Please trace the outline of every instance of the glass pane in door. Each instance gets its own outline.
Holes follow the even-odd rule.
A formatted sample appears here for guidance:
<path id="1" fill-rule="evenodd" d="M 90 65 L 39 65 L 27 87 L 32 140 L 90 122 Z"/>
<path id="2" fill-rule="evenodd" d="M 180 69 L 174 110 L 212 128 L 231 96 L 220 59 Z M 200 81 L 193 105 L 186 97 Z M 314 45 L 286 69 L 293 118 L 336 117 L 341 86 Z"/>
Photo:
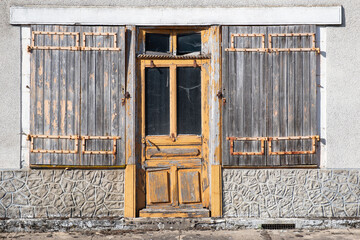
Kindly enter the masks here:
<path id="1" fill-rule="evenodd" d="M 177 130 L 178 134 L 190 134 L 201 135 L 201 67 L 177 67 Z"/>
<path id="2" fill-rule="evenodd" d="M 178 55 L 182 55 L 197 52 L 201 53 L 201 34 L 199 33 L 188 33 L 184 34 L 178 34 L 177 37 L 177 53 Z"/>
<path id="3" fill-rule="evenodd" d="M 161 67 L 155 68 L 146 68 L 145 72 L 145 131 L 146 135 L 169 135 L 170 129 L 170 124 L 169 89 L 170 85 L 169 78 L 169 68 Z"/>
<path id="4" fill-rule="evenodd" d="M 146 40 L 145 44 L 146 52 L 150 51 L 155 52 L 159 52 L 168 53 L 170 50 L 170 34 L 164 34 L 150 33 L 146 33 Z"/>

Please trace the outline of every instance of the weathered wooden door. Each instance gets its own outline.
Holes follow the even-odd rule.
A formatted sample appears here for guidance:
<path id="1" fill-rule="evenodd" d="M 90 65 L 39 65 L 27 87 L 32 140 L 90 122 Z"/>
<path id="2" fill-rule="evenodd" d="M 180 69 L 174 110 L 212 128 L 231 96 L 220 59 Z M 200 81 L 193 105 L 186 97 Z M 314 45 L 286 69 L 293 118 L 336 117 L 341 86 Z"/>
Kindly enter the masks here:
<path id="1" fill-rule="evenodd" d="M 142 166 L 145 171 L 146 207 L 140 211 L 140 217 L 204 217 L 209 216 L 208 204 L 208 171 L 207 165 L 208 113 L 207 96 L 209 59 L 174 59 L 168 60 L 150 59 L 141 59 L 142 101 L 142 133 L 143 151 Z"/>

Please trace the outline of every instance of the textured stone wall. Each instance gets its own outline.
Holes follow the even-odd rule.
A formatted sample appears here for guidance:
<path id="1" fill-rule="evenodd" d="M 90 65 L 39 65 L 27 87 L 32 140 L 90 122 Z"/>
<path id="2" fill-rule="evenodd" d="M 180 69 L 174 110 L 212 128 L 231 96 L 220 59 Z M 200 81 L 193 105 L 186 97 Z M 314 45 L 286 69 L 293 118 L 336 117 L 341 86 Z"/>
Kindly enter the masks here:
<path id="1" fill-rule="evenodd" d="M 49 218 L 90 217 L 122 217 L 124 208 L 124 170 L 35 170 L 23 171 L 20 170 L 16 171 L 0 171 L 0 218 Z"/>
<path id="2" fill-rule="evenodd" d="M 287 169 L 270 169 L 266 170 L 262 169 L 255 170 L 225 169 L 223 172 L 223 209 L 224 217 L 246 217 L 277 218 L 292 218 L 297 217 L 306 218 L 329 217 L 360 217 L 360 170 L 327 170 L 323 169 L 315 170 L 297 169 L 299 170 Z"/>

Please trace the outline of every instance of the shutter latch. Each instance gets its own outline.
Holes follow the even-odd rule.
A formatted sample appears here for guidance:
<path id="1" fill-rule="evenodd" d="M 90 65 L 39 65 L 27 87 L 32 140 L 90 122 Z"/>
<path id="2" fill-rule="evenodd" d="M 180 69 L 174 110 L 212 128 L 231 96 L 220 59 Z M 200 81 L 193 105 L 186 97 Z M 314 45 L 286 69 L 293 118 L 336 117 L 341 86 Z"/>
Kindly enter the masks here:
<path id="1" fill-rule="evenodd" d="M 126 99 L 128 99 L 130 98 L 130 93 L 129 92 L 125 92 L 124 96 L 125 97 L 121 99 L 122 105 L 123 107 L 125 104 Z"/>

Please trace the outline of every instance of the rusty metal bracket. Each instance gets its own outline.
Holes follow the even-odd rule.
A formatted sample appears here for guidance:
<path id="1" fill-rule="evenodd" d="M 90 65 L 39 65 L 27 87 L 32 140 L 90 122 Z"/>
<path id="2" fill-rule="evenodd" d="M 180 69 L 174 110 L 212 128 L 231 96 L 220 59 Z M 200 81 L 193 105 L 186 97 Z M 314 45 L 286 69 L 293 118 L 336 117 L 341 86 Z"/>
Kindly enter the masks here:
<path id="1" fill-rule="evenodd" d="M 227 137 L 227 141 L 228 139 L 230 142 L 230 155 L 264 155 L 265 151 L 265 140 L 266 142 L 268 138 L 266 137 Z M 234 152 L 234 141 L 261 141 L 261 151 L 259 152 Z"/>
<path id="2" fill-rule="evenodd" d="M 60 135 L 28 135 L 27 139 L 28 138 L 31 142 L 31 146 L 30 151 L 32 153 L 51 153 L 70 154 L 74 154 L 78 153 L 78 144 L 79 136 L 77 135 L 62 136 Z M 66 139 L 75 140 L 75 149 L 73 150 L 54 150 L 38 149 L 34 149 L 34 138 L 51 139 Z"/>
<path id="3" fill-rule="evenodd" d="M 124 95 L 124 98 L 121 98 L 122 107 L 123 105 L 124 107 L 126 100 L 130 98 L 130 93 L 126 91 Z"/>
<path id="4" fill-rule="evenodd" d="M 219 90 L 217 94 L 216 95 L 220 101 L 221 99 L 224 105 L 226 102 L 226 97 L 225 99 L 223 93 Z"/>
<path id="5" fill-rule="evenodd" d="M 226 48 L 225 51 L 234 52 L 267 52 L 268 50 L 269 49 L 265 48 L 265 34 L 231 34 L 231 46 L 230 48 Z M 235 37 L 261 37 L 262 39 L 262 43 L 261 48 L 235 48 Z"/>
<path id="6" fill-rule="evenodd" d="M 311 136 L 301 136 L 281 137 L 269 137 L 268 139 L 268 143 L 269 155 L 286 155 L 305 154 L 315 154 L 316 152 L 316 141 L 318 142 L 320 141 L 320 137 L 318 135 L 315 135 Z M 272 141 L 287 140 L 305 140 L 307 139 L 312 139 L 312 150 L 308 151 L 283 151 L 273 152 L 272 149 Z"/>
<path id="7" fill-rule="evenodd" d="M 102 51 L 100 50 L 107 51 L 120 51 L 121 49 L 117 47 L 117 33 L 101 32 L 83 32 L 83 38 L 81 50 L 89 50 L 89 51 L 93 50 Z M 113 36 L 113 47 L 86 47 L 86 36 Z"/>
<path id="8" fill-rule="evenodd" d="M 32 31 L 32 36 L 31 45 L 27 47 L 27 51 L 30 52 L 32 51 L 30 50 L 73 50 L 75 51 L 80 50 L 79 41 L 80 43 L 80 33 L 78 32 L 56 32 L 38 31 Z M 75 36 L 76 45 L 74 46 L 35 46 L 35 35 L 50 35 L 65 36 L 63 35 Z"/>
<path id="9" fill-rule="evenodd" d="M 118 136 L 83 136 L 81 137 L 82 143 L 82 154 L 103 154 L 107 155 L 108 154 L 112 154 L 116 159 L 117 145 L 117 140 L 122 138 Z M 113 140 L 113 147 L 112 151 L 96 150 L 86 150 L 86 140 Z"/>
<path id="10" fill-rule="evenodd" d="M 268 48 L 270 53 L 273 52 L 277 52 L 275 53 L 282 52 L 305 52 L 314 51 L 319 54 L 320 52 L 320 48 L 316 48 L 316 42 L 315 33 L 278 33 L 276 34 L 269 34 L 268 41 Z M 273 48 L 272 45 L 272 37 L 303 37 L 301 36 L 306 36 L 304 37 L 311 36 L 312 38 L 312 47 L 310 48 Z"/>

